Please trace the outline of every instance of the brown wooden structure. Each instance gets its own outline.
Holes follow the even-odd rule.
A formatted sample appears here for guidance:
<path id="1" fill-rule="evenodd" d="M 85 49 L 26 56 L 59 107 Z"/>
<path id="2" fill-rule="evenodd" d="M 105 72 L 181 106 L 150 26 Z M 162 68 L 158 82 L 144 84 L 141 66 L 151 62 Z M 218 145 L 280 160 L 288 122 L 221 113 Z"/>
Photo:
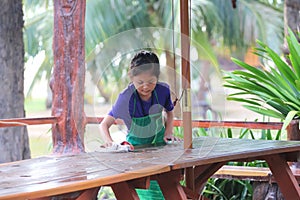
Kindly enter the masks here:
<path id="1" fill-rule="evenodd" d="M 54 43 L 53 47 L 55 64 L 51 86 L 53 93 L 52 117 L 8 119 L 0 120 L 0 127 L 19 126 L 45 124 L 52 124 L 53 140 L 53 155 L 0 165 L 0 172 L 2 179 L 0 183 L 0 199 L 50 199 L 54 196 L 62 196 L 69 199 L 93 199 L 101 186 L 111 186 L 117 198 L 122 200 L 139 199 L 134 188 L 147 188 L 151 179 L 157 180 L 166 199 L 196 199 L 208 178 L 229 161 L 248 161 L 260 159 L 267 161 L 274 176 L 282 192 L 287 200 L 300 199 L 300 189 L 287 161 L 296 161 L 300 150 L 300 142 L 274 141 L 263 141 L 199 137 L 192 142 L 191 127 L 237 127 L 267 129 L 281 129 L 283 123 L 233 122 L 205 121 L 191 121 L 190 83 L 189 60 L 189 21 L 188 0 L 181 0 L 182 64 L 182 82 L 184 94 L 183 111 L 183 120 L 175 120 L 174 125 L 179 126 L 183 125 L 185 130 L 184 144 L 175 144 L 161 147 L 141 149 L 131 153 L 106 153 L 100 152 L 84 153 L 83 133 L 86 123 L 99 123 L 103 118 L 85 117 L 83 103 L 85 69 L 84 62 L 84 34 L 85 0 L 74 0 L 70 1 L 58 0 L 54 3 Z M 187 187 L 180 186 L 184 170 L 186 174 Z"/>
<path id="2" fill-rule="evenodd" d="M 58 123 L 53 124 L 52 130 L 53 152 L 58 154 L 78 152 L 84 152 L 84 134 L 85 126 L 84 99 L 85 67 L 85 34 L 84 30 L 85 24 L 85 18 L 86 0 L 73 0 L 69 1 L 61 0 L 54 0 L 54 23 L 53 46 L 54 63 L 53 74 L 50 84 L 52 91 L 52 116 L 57 117 Z"/>
<path id="3" fill-rule="evenodd" d="M 166 199 L 177 199 L 198 198 L 199 192 L 206 182 L 208 178 L 229 161 L 239 161 L 266 160 L 286 200 L 295 200 L 300 199 L 300 190 L 297 181 L 287 163 L 287 161 L 295 161 L 300 151 L 300 142 L 294 141 L 277 141 L 234 139 L 228 139 L 212 137 L 200 137 L 193 140 L 193 149 L 184 149 L 182 143 L 172 144 L 161 147 L 155 147 L 136 150 L 135 152 L 123 153 L 110 153 L 96 152 L 57 156 L 53 155 L 10 163 L 0 165 L 0 170 L 2 179 L 0 183 L 0 199 L 12 200 L 25 199 L 33 199 L 37 198 L 48 199 L 52 196 L 64 195 L 70 199 L 83 199 L 83 196 L 89 194 L 85 199 L 91 199 L 96 196 L 95 190 L 102 186 L 108 185 L 112 187 L 117 199 L 131 200 L 138 198 L 134 188 L 147 188 L 151 179 L 157 180 Z M 188 169 L 193 172 L 193 187 L 182 187 L 179 182 L 182 180 L 183 171 Z"/>
<path id="4" fill-rule="evenodd" d="M 256 122 L 234 121 L 219 121 L 199 120 L 192 120 L 191 123 L 192 127 L 207 128 L 217 127 L 230 128 L 240 128 L 259 129 L 263 129 L 280 130 L 282 127 L 283 123 L 281 122 Z M 58 118 L 56 117 L 42 117 L 40 118 L 21 118 L 1 119 L 0 122 L 0 128 L 2 127 L 21 126 L 31 125 L 50 124 L 54 124 L 58 122 Z M 88 117 L 87 115 L 86 119 L 86 123 L 89 124 L 99 124 L 103 119 L 103 117 Z M 183 122 L 183 120 L 174 119 L 174 126 L 177 127 L 182 126 Z"/>

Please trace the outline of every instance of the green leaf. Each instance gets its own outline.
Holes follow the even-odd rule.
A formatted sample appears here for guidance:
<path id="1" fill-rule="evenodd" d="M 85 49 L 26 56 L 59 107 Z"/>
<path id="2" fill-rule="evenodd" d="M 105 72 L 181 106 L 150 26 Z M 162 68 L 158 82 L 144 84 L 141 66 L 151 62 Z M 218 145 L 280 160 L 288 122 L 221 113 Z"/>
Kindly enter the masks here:
<path id="1" fill-rule="evenodd" d="M 244 105 L 244 107 L 257 113 L 268 116 L 276 118 L 283 119 L 284 117 L 284 115 L 278 112 L 273 110 L 260 107 L 254 106 Z"/>
<path id="2" fill-rule="evenodd" d="M 295 80 L 296 89 L 299 90 L 300 90 L 300 80 Z"/>
<path id="3" fill-rule="evenodd" d="M 277 130 L 279 131 L 277 132 L 275 140 L 280 140 L 281 135 L 282 131 L 281 130 Z"/>
<path id="4" fill-rule="evenodd" d="M 296 115 L 300 115 L 300 111 L 296 111 L 294 110 L 289 112 L 284 120 L 284 121 L 281 131 L 284 131 L 292 120 L 293 120 Z"/>
<path id="5" fill-rule="evenodd" d="M 248 70 L 254 74 L 255 74 L 260 77 L 263 78 L 268 78 L 262 71 L 250 65 L 249 65 L 246 63 L 235 58 L 231 58 L 232 61 L 241 67 L 242 67 Z"/>
<path id="6" fill-rule="evenodd" d="M 267 130 L 267 140 L 272 140 L 272 135 L 270 130 Z"/>
<path id="7" fill-rule="evenodd" d="M 291 61 L 293 69 L 294 69 L 298 78 L 300 78 L 300 58 L 299 60 L 300 52 L 300 45 L 297 39 L 291 29 L 289 27 L 288 31 L 289 33 L 289 37 L 287 37 L 287 41 L 290 52 L 290 56 L 289 57 Z"/>
<path id="8" fill-rule="evenodd" d="M 239 139 L 241 139 L 245 138 L 246 134 L 249 132 L 249 129 L 241 129 L 240 136 L 239 134 Z"/>
<path id="9" fill-rule="evenodd" d="M 274 51 L 267 47 L 266 48 L 268 52 L 268 53 L 272 59 L 276 66 L 280 72 L 282 76 L 286 77 L 290 82 L 295 82 L 293 81 L 297 79 L 297 77 L 294 72 L 295 71 L 292 71 L 290 67 L 287 63 L 283 61 L 281 57 L 274 52 Z"/>
<path id="10" fill-rule="evenodd" d="M 227 100 L 230 100 L 240 102 L 251 104 L 259 106 L 262 105 L 256 102 L 257 101 L 252 101 L 248 99 L 242 98 L 227 97 Z"/>
<path id="11" fill-rule="evenodd" d="M 228 128 L 227 131 L 227 137 L 229 138 L 233 138 L 232 129 Z"/>

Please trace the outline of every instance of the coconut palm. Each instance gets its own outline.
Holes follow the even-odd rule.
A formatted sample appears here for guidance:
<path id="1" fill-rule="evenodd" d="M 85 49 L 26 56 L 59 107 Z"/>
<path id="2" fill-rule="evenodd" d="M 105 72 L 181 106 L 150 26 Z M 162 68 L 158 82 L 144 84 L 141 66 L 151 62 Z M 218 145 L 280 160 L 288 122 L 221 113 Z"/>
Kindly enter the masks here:
<path id="1" fill-rule="evenodd" d="M 161 49 L 165 51 L 173 48 L 174 42 L 170 39 L 173 37 L 163 35 L 173 28 L 179 32 L 178 19 L 179 5 L 178 0 L 166 1 L 160 0 L 152 1 L 138 0 L 140 1 L 122 0 L 109 1 L 101 0 L 87 0 L 86 23 L 86 59 L 88 66 L 88 70 L 91 74 L 95 83 L 101 83 L 97 86 L 102 86 L 107 84 L 107 80 L 112 77 L 118 80 L 124 76 L 126 67 L 118 64 L 123 63 L 128 63 L 128 56 L 128 49 L 137 49 L 141 47 Z M 238 1 L 237 9 L 233 10 L 230 3 L 220 0 L 192 0 L 192 13 L 191 26 L 192 40 L 197 42 L 196 46 L 199 57 L 210 57 L 211 62 L 217 65 L 214 57 L 213 50 L 208 51 L 212 40 L 216 41 L 217 47 L 229 46 L 232 52 L 242 52 L 241 50 L 233 51 L 237 49 L 245 49 L 249 44 L 245 41 L 252 41 L 256 36 L 264 41 L 268 39 L 267 34 L 264 30 L 275 30 L 271 28 L 279 27 L 280 21 L 275 21 L 280 18 L 280 12 L 269 4 L 262 1 L 250 1 L 242 0 Z M 52 64 L 52 1 L 40 1 L 24 0 L 25 13 L 29 13 L 25 19 L 25 45 L 27 56 L 35 56 L 40 52 L 44 51 L 45 57 L 43 63 L 38 70 L 31 85 L 32 86 L 45 74 L 48 79 L 51 73 Z M 157 29 L 142 28 L 144 27 L 159 27 L 168 28 L 156 35 Z M 275 24 L 274 27 L 266 28 L 268 19 L 274 20 L 269 24 Z M 180 38 L 175 35 L 175 46 Z M 277 35 L 273 34 L 272 41 L 276 41 Z M 105 96 L 102 90 L 105 87 L 98 87 L 100 91 Z M 129 29 L 130 31 L 124 39 L 123 36 Z M 153 32 L 148 33 L 144 30 L 152 30 Z M 256 19 L 255 23 L 248 19 Z M 35 15 L 28 15 L 31 13 L 35 13 Z M 266 11 L 264 12 L 257 12 L 262 10 Z M 275 17 L 269 17 L 270 14 Z M 280 36 L 280 31 L 273 31 L 278 32 Z M 171 55 L 169 59 L 173 59 Z M 257 23 L 259 28 L 256 28 Z M 264 16 L 265 13 L 269 14 Z"/>

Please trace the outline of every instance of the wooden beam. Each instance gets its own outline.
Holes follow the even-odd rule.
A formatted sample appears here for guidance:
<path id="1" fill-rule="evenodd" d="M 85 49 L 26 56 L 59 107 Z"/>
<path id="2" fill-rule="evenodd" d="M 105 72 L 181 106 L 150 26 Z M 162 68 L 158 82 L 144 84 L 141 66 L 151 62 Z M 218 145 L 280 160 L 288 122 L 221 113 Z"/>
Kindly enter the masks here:
<path id="1" fill-rule="evenodd" d="M 137 193 L 134 187 L 127 182 L 119 182 L 121 183 L 116 183 L 112 185 L 111 186 L 112 189 L 114 193 L 116 198 L 119 200 L 139 200 L 138 194 Z"/>
<path id="2" fill-rule="evenodd" d="M 192 127 L 207 128 L 217 127 L 228 128 L 240 128 L 259 129 L 263 129 L 280 130 L 282 127 L 283 123 L 281 122 L 256 122 L 234 121 L 219 121 L 199 120 L 193 120 L 192 123 Z M 30 125 L 34 125 L 51 124 L 58 123 L 58 118 L 56 117 L 40 117 L 38 118 L 18 118 L 4 119 L 0 119 L 0 128 L 2 127 L 23 126 Z M 99 124 L 103 119 L 103 117 L 86 117 L 86 123 L 89 124 Z M 179 127 L 183 125 L 183 120 L 179 120 L 175 119 L 173 123 L 175 127 Z"/>
<path id="3" fill-rule="evenodd" d="M 181 169 L 179 170 L 177 170 L 157 175 L 156 179 L 157 179 L 158 182 L 163 194 L 165 199 L 168 200 L 186 200 L 187 198 L 182 186 L 180 185 L 180 181 L 182 178 L 182 173 Z"/>
<path id="4" fill-rule="evenodd" d="M 34 125 L 49 124 L 53 124 L 58 122 L 58 118 L 56 117 L 42 117 L 40 118 L 20 118 L 2 119 L 0 121 L 0 127 L 8 127 L 19 126 Z"/>
<path id="5" fill-rule="evenodd" d="M 236 128 L 240 128 L 259 129 L 265 129 L 280 130 L 282 127 L 283 123 L 279 122 L 255 122 L 235 121 L 218 121 L 200 120 L 193 120 L 192 123 L 192 127 L 210 128 L 215 127 L 229 128 L 231 127 Z M 182 120 L 174 120 L 174 126 L 182 126 Z"/>
<path id="6" fill-rule="evenodd" d="M 215 163 L 210 165 L 210 167 L 203 171 L 196 168 L 201 168 L 201 166 L 199 166 L 195 167 L 195 190 L 198 191 L 202 191 L 208 179 L 217 171 L 226 163 L 219 162 L 221 163 Z"/>
<path id="7" fill-rule="evenodd" d="M 142 177 L 144 178 L 135 179 L 127 182 L 129 183 L 129 184 L 135 188 L 142 189 L 148 189 L 150 186 L 150 176 L 146 176 L 148 177 Z"/>
<path id="8" fill-rule="evenodd" d="M 278 184 L 283 195 L 286 200 L 300 200 L 300 189 L 297 181 L 286 161 L 282 156 L 278 155 L 270 155 L 265 158 L 275 178 L 275 179 Z"/>
<path id="9" fill-rule="evenodd" d="M 281 130 L 283 123 L 281 122 L 256 122 L 236 121 L 219 121 L 199 120 L 192 120 L 191 122 L 193 127 L 209 128 L 216 127 L 221 127 L 225 128 L 226 127 L 231 128 L 229 127 L 238 128 L 261 129 Z M 88 124 L 99 124 L 103 119 L 103 117 L 87 117 L 86 120 Z M 176 128 L 177 127 L 183 126 L 183 120 L 174 119 L 173 124 Z"/>
<path id="10" fill-rule="evenodd" d="M 192 132 L 191 119 L 192 121 L 191 112 L 191 102 L 190 79 L 190 44 L 189 21 L 189 1 L 187 0 L 180 0 L 180 16 L 181 38 L 181 58 L 182 86 L 183 93 L 182 116 L 183 120 L 184 138 L 184 147 L 185 149 L 192 148 Z"/>

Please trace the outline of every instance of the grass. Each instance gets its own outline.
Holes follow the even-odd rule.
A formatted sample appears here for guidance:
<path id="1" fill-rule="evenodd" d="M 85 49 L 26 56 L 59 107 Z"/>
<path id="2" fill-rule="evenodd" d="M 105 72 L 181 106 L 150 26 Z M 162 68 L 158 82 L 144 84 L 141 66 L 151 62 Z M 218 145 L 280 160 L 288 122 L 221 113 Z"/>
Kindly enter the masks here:
<path id="1" fill-rule="evenodd" d="M 51 151 L 51 133 L 49 133 L 49 129 L 50 125 L 45 127 L 45 125 L 33 125 L 27 127 L 29 136 L 29 143 L 31 152 L 31 156 L 32 158 L 40 156 L 49 154 Z M 42 117 L 41 113 L 47 110 L 46 109 L 45 99 L 28 98 L 26 99 L 25 100 L 25 105 L 24 103 L 26 113 L 26 117 L 31 117 L 33 116 L 38 117 Z"/>
<path id="2" fill-rule="evenodd" d="M 30 145 L 31 155 L 32 158 L 41 156 L 49 154 L 51 151 L 51 140 L 50 142 L 49 138 L 43 137 L 30 137 L 29 140 Z"/>
<path id="3" fill-rule="evenodd" d="M 30 113 L 35 112 L 44 111 L 46 110 L 46 106 L 45 99 L 34 99 L 28 98 L 26 99 L 25 100 L 25 109 L 26 113 Z"/>

